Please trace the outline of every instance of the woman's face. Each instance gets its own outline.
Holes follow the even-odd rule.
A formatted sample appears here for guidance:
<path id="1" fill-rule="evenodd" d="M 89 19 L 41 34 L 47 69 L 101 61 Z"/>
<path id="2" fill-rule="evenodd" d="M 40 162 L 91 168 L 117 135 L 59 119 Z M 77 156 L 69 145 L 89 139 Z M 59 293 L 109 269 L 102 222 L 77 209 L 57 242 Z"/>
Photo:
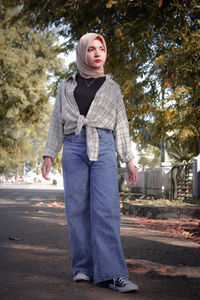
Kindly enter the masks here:
<path id="1" fill-rule="evenodd" d="M 86 55 L 87 62 L 90 67 L 97 68 L 101 68 L 104 64 L 106 60 L 106 52 L 103 44 L 101 40 L 97 38 L 98 39 L 95 39 L 89 44 Z"/>

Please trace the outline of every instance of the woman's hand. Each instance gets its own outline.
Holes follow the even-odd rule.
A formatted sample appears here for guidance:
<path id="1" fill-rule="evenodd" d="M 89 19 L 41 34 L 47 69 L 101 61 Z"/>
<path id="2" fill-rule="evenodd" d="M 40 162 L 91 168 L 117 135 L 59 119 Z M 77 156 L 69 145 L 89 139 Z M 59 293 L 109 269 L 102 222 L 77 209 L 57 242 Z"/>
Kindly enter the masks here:
<path id="1" fill-rule="evenodd" d="M 132 160 L 128 161 L 126 164 L 126 168 L 128 176 L 128 184 L 136 184 L 138 180 L 138 174 L 137 169 L 136 169 Z"/>
<path id="2" fill-rule="evenodd" d="M 43 165 L 41 171 L 42 169 L 42 175 L 44 179 L 49 180 L 51 179 L 47 176 L 50 170 L 52 164 L 52 160 L 51 157 L 47 157 L 47 155 L 44 159 Z"/>

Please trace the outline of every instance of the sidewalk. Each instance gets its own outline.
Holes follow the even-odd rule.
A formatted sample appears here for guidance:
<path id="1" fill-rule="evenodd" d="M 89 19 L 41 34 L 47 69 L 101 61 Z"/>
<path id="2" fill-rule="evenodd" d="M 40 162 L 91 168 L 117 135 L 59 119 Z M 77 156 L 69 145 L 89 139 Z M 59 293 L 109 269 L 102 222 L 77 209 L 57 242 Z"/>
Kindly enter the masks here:
<path id="1" fill-rule="evenodd" d="M 167 299 L 174 300 L 185 299 L 200 300 L 200 244 L 181 234 L 181 230 L 177 230 L 178 227 L 195 224 L 196 220 L 150 220 L 128 215 L 122 215 L 121 235 L 122 243 L 131 279 L 139 285 L 140 289 L 139 293 L 121 294 L 111 290 L 97 287 L 92 284 L 72 283 L 71 258 L 65 214 L 63 196 L 63 191 L 54 187 L 42 188 L 32 188 L 24 186 L 0 186 L 0 253 L 1 257 L 0 264 L 0 300 L 84 300 L 88 299 L 101 300 L 135 299 L 140 300 L 163 300 Z"/>

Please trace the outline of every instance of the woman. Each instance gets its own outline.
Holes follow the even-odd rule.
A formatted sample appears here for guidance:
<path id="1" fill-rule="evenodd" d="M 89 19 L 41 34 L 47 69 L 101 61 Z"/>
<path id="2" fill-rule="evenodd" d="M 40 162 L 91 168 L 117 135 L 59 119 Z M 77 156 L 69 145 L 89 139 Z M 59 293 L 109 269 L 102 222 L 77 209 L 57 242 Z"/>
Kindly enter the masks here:
<path id="1" fill-rule="evenodd" d="M 138 286 L 128 280 L 128 273 L 120 241 L 120 210 L 118 190 L 118 181 L 116 155 L 116 150 L 121 161 L 125 162 L 128 175 L 128 182 L 132 184 L 137 182 L 137 172 L 133 164 L 130 143 L 129 129 L 124 105 L 118 84 L 104 75 L 104 68 L 107 52 L 105 40 L 100 34 L 90 33 L 83 36 L 78 43 L 76 51 L 76 63 L 78 72 L 62 82 L 58 91 L 51 119 L 47 141 L 43 156 L 44 160 L 42 171 L 43 177 L 49 181 L 48 174 L 52 163 L 63 145 L 63 151 L 62 162 L 65 198 L 72 257 L 73 281 L 88 281 L 93 280 L 95 284 L 101 285 L 106 283 L 108 287 L 122 292 L 126 292 L 138 290 Z"/>

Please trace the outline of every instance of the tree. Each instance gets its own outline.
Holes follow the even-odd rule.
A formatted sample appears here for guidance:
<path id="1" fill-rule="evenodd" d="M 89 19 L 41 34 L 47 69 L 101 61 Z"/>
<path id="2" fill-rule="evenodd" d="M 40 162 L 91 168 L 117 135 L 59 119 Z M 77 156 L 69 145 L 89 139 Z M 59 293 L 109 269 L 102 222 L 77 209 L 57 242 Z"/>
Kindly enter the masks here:
<path id="1" fill-rule="evenodd" d="M 0 32 L 0 129 L 0 169 L 1 173 L 14 167 L 22 172 L 25 162 L 29 161 L 29 164 L 35 164 L 42 152 L 42 148 L 44 144 L 50 110 L 48 81 L 56 70 L 61 64 L 57 57 L 59 50 L 59 46 L 55 45 L 57 39 L 51 30 L 40 31 L 34 31 L 20 19 L 14 22 L 13 19 L 19 14 L 19 8 L 9 9 L 1 3 Z"/>
<path id="2" fill-rule="evenodd" d="M 77 40 L 85 33 L 90 31 L 102 33 L 106 39 L 109 51 L 106 70 L 112 77 L 118 81 L 122 88 L 133 138 L 144 144 L 148 143 L 157 146 L 166 138 L 167 145 L 179 143 L 187 144 L 188 148 L 190 143 L 194 144 L 191 155 L 197 155 L 199 151 L 199 127 L 199 95 L 198 86 L 199 64 L 199 41 L 198 20 L 199 8 L 197 0 L 150 1 L 146 0 L 99 0 L 98 2 L 90 0 L 83 1 L 73 0 L 55 2 L 55 0 L 43 1 L 30 0 L 22 1 L 23 5 L 20 16 L 26 19 L 33 28 L 45 28 L 51 24 L 57 26 L 58 32 L 67 38 L 67 42 L 63 44 L 63 51 L 68 51 L 74 47 Z M 172 97 L 180 87 L 188 93 L 183 92 L 180 98 L 184 98 L 189 108 L 184 111 L 184 106 L 179 105 L 177 97 Z M 191 137 L 184 138 L 182 130 L 186 126 Z M 175 129 L 175 133 L 172 138 L 168 138 L 167 133 Z M 184 118 L 179 117 L 180 108 Z M 168 95 L 169 88 L 171 94 L 169 99 Z M 192 120 L 192 126 L 189 125 L 189 120 Z"/>
<path id="3" fill-rule="evenodd" d="M 139 158 L 138 164 L 144 168 L 156 168 L 160 167 L 160 152 L 159 148 L 158 148 L 154 146 L 148 145 L 148 146 L 142 149 L 138 149 L 140 150 L 139 153 L 140 153 Z"/>

